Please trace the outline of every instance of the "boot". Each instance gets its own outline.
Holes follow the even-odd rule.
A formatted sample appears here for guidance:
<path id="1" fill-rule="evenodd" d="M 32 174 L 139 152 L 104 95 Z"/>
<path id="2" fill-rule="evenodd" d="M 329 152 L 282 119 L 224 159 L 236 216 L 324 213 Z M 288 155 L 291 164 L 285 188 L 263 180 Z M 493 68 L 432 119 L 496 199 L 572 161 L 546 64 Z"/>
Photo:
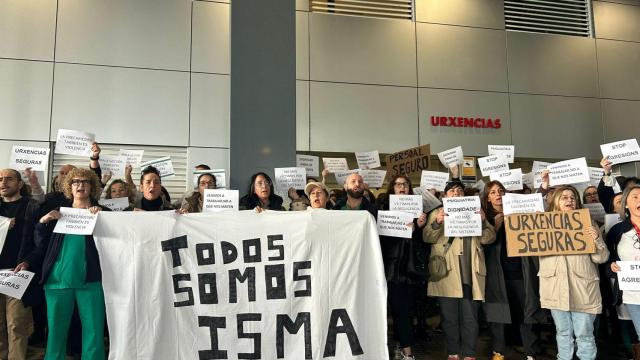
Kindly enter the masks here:
<path id="1" fill-rule="evenodd" d="M 633 360 L 640 360 L 640 343 L 636 343 L 638 344 L 632 344 L 633 356 Z"/>

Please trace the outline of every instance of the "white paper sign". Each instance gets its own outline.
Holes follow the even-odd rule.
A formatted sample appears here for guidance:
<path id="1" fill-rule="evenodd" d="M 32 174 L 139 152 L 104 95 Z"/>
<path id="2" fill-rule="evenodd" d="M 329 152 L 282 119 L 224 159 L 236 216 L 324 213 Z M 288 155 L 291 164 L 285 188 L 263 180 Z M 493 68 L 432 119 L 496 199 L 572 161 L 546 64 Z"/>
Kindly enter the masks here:
<path id="1" fill-rule="evenodd" d="M 1 251 L 4 245 L 5 239 L 6 241 L 6 236 L 8 232 L 11 220 L 10 218 L 0 216 L 0 251 Z"/>
<path id="2" fill-rule="evenodd" d="M 491 173 L 490 177 L 491 181 L 500 181 L 507 191 L 517 191 L 523 189 L 523 177 L 521 169 L 518 168 L 505 171 Z"/>
<path id="3" fill-rule="evenodd" d="M 175 175 L 172 163 L 170 156 L 166 156 L 161 158 L 145 162 L 140 164 L 141 169 L 144 170 L 148 166 L 152 166 L 156 168 L 160 173 L 160 177 L 163 178 L 173 176 Z"/>
<path id="4" fill-rule="evenodd" d="M 621 271 L 617 273 L 619 285 L 620 290 L 625 291 L 640 291 L 640 261 L 617 261 L 616 263 L 621 267 Z"/>
<path id="5" fill-rule="evenodd" d="M 588 182 L 590 181 L 589 171 L 587 166 L 586 159 L 584 157 L 558 162 L 548 166 L 550 172 L 549 176 L 550 186 L 554 186 L 568 184 L 572 184 Z"/>
<path id="6" fill-rule="evenodd" d="M 502 196 L 503 209 L 504 216 L 517 213 L 523 213 L 544 212 L 544 202 L 541 193 L 523 194 L 514 194 L 508 193 Z"/>
<path id="7" fill-rule="evenodd" d="M 466 197 L 461 197 L 443 198 L 444 211 L 446 215 L 444 223 L 445 227 L 445 236 L 449 237 L 482 236 L 482 221 L 480 213 L 480 198 L 477 196 L 470 196 Z"/>
<path id="8" fill-rule="evenodd" d="M 443 191 L 449 178 L 449 174 L 444 172 L 439 172 L 423 170 L 421 174 L 420 187 L 428 189 L 435 189 L 438 191 Z"/>
<path id="9" fill-rule="evenodd" d="M 113 178 L 119 177 L 123 177 L 125 174 L 125 169 L 127 162 L 127 158 L 124 156 L 114 156 L 104 155 L 100 157 L 99 162 L 102 172 L 105 173 L 110 172 Z"/>
<path id="10" fill-rule="evenodd" d="M 307 177 L 312 176 L 319 176 L 320 172 L 319 171 L 319 156 L 308 155 L 296 154 L 296 167 L 305 168 Z"/>
<path id="11" fill-rule="evenodd" d="M 343 171 L 349 170 L 346 158 L 322 158 L 323 162 L 324 168 L 325 169 L 329 170 L 330 172 Z"/>
<path id="12" fill-rule="evenodd" d="M 423 188 L 414 188 L 413 190 L 414 194 L 422 196 L 423 208 L 424 213 L 428 213 L 434 209 L 442 205 L 441 201 L 430 192 L 429 189 Z"/>
<path id="13" fill-rule="evenodd" d="M 414 218 L 417 218 L 423 214 L 423 204 L 421 195 L 389 195 L 389 209 L 392 211 L 400 211 L 407 212 L 412 214 Z"/>
<path id="14" fill-rule="evenodd" d="M 382 187 L 386 176 L 387 170 L 359 170 L 358 172 L 363 178 L 364 183 L 369 185 L 370 188 L 378 188 Z"/>
<path id="15" fill-rule="evenodd" d="M 523 174 L 523 184 L 527 186 L 531 189 L 533 190 L 535 189 L 534 182 L 534 176 L 533 172 L 528 172 L 530 173 Z"/>
<path id="16" fill-rule="evenodd" d="M 335 177 L 338 185 L 343 185 L 345 182 L 347 177 L 352 174 L 357 173 L 360 171 L 357 169 L 351 169 L 353 170 L 338 171 L 334 172 Z"/>
<path id="17" fill-rule="evenodd" d="M 590 179 L 590 184 L 597 187 L 598 186 L 600 181 L 604 175 L 604 171 L 602 168 L 594 167 L 588 167 L 589 171 Z"/>
<path id="18" fill-rule="evenodd" d="M 92 214 L 86 209 L 78 209 L 76 208 L 60 207 L 61 218 L 57 222 L 53 232 L 65 234 L 86 235 L 91 235 L 95 226 L 97 218 L 97 214 Z"/>
<path id="19" fill-rule="evenodd" d="M 640 148 L 636 139 L 632 139 L 624 140 L 600 145 L 601 151 L 604 157 L 608 157 L 608 160 L 612 162 L 613 165 L 617 164 L 631 162 L 640 161 Z"/>
<path id="20" fill-rule="evenodd" d="M 104 206 L 108 208 L 113 211 L 121 211 L 125 209 L 130 206 L 129 202 L 128 197 L 120 197 L 122 198 L 102 199 L 98 201 L 100 205 Z"/>
<path id="21" fill-rule="evenodd" d="M 438 154 L 439 159 L 444 166 L 448 168 L 454 165 L 459 165 L 463 163 L 464 157 L 462 148 L 463 147 L 459 146 L 454 148 L 440 152 Z"/>
<path id="22" fill-rule="evenodd" d="M 488 154 L 491 155 L 501 155 L 506 157 L 509 164 L 514 162 L 514 158 L 515 146 L 513 145 L 488 145 Z"/>
<path id="23" fill-rule="evenodd" d="M 144 150 L 138 150 L 120 149 L 119 152 L 119 156 L 125 156 L 127 159 L 127 164 L 132 166 L 134 168 L 139 168 L 142 161 Z"/>
<path id="24" fill-rule="evenodd" d="M 226 182 L 225 169 L 212 169 L 208 170 L 194 170 L 193 173 L 194 176 L 193 181 L 193 187 L 196 188 L 198 187 L 198 177 L 202 174 L 211 174 L 215 176 L 216 180 L 216 189 L 222 189 L 226 188 Z"/>
<path id="25" fill-rule="evenodd" d="M 57 134 L 57 138 L 55 148 L 55 154 L 62 154 L 82 156 L 92 156 L 91 147 L 95 139 L 95 135 L 91 133 L 73 130 L 59 129 Z"/>
<path id="26" fill-rule="evenodd" d="M 368 169 L 376 168 L 381 166 L 379 154 L 378 149 L 373 151 L 363 152 L 356 152 L 355 154 L 359 169 L 365 170 Z"/>
<path id="27" fill-rule="evenodd" d="M 608 233 L 611 228 L 615 225 L 621 222 L 622 222 L 622 220 L 619 215 L 620 214 L 605 214 L 605 221 L 604 223 L 605 233 Z"/>
<path id="28" fill-rule="evenodd" d="M 407 238 L 412 238 L 412 228 L 406 225 L 413 222 L 412 214 L 399 211 L 378 211 L 377 221 L 378 225 L 378 233 L 382 236 L 387 236 Z"/>
<path id="29" fill-rule="evenodd" d="M 275 178 L 276 193 L 286 194 L 288 192 L 289 188 L 293 188 L 297 190 L 303 190 L 306 185 L 306 172 L 305 168 L 291 167 L 285 168 L 274 168 Z"/>
<path id="30" fill-rule="evenodd" d="M 488 176 L 495 172 L 501 172 L 508 171 L 509 169 L 507 158 L 502 155 L 491 155 L 486 157 L 478 158 L 478 164 L 480 168 L 481 172 L 483 176 Z"/>
<path id="31" fill-rule="evenodd" d="M 205 189 L 204 194 L 203 207 L 202 212 L 237 211 L 239 210 L 239 190 L 227 190 L 209 189 Z"/>
<path id="32" fill-rule="evenodd" d="M 533 163 L 532 170 L 534 182 L 534 187 L 532 188 L 537 189 L 541 186 L 542 182 L 542 172 L 547 169 L 549 165 L 553 165 L 552 164 L 548 162 L 534 161 Z"/>
<path id="33" fill-rule="evenodd" d="M 602 204 L 598 202 L 598 203 L 583 204 L 583 207 L 589 210 L 592 221 L 593 220 L 599 223 L 599 224 L 603 224 L 605 221 L 605 217 L 606 213 L 604 208 Z"/>
<path id="34" fill-rule="evenodd" d="M 16 273 L 12 270 L 0 270 L 0 293 L 17 299 L 21 299 L 29 284 L 33 278 L 35 274 L 29 271 L 23 270 Z"/>
<path id="35" fill-rule="evenodd" d="M 49 153 L 51 151 L 47 148 L 32 147 L 13 145 L 10 158 L 9 167 L 16 170 L 23 170 L 29 167 L 34 171 L 46 171 L 49 158 Z"/>

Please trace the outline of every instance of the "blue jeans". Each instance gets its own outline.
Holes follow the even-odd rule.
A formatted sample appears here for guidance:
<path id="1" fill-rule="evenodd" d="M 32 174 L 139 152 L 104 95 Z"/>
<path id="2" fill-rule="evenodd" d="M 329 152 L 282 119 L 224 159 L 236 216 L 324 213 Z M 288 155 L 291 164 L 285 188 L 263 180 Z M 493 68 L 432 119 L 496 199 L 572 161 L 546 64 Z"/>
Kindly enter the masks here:
<path id="1" fill-rule="evenodd" d="M 577 355 L 580 360 L 594 360 L 596 357 L 597 349 L 594 336 L 594 322 L 597 315 L 588 313 L 554 310 L 550 310 L 556 327 L 556 336 L 558 351 L 557 360 L 572 360 L 575 347 L 577 343 Z"/>
<path id="2" fill-rule="evenodd" d="M 634 327 L 639 338 L 640 338 L 640 305 L 638 304 L 624 304 L 629 313 L 633 323 Z"/>

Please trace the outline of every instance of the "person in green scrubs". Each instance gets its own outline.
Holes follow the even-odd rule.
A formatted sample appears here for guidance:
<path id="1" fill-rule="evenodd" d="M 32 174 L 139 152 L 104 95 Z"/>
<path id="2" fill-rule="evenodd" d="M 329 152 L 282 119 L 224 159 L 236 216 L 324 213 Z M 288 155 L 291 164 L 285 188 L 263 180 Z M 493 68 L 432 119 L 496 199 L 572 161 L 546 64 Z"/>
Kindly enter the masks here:
<path id="1" fill-rule="evenodd" d="M 75 302 L 77 306 L 82 326 L 82 360 L 105 360 L 104 337 L 105 305 L 101 281 L 101 272 L 97 250 L 92 235 L 77 235 L 52 232 L 58 219 L 62 218 L 59 210 L 52 210 L 41 218 L 35 228 L 36 247 L 26 259 L 16 267 L 16 271 L 32 268 L 41 268 L 48 314 L 48 326 L 49 330 L 45 360 L 65 360 L 67 337 Z M 102 210 L 110 210 L 97 204 L 97 199 L 100 193 L 100 184 L 96 175 L 91 170 L 75 168 L 63 179 L 62 188 L 67 200 L 60 206 L 85 209 L 94 214 Z"/>

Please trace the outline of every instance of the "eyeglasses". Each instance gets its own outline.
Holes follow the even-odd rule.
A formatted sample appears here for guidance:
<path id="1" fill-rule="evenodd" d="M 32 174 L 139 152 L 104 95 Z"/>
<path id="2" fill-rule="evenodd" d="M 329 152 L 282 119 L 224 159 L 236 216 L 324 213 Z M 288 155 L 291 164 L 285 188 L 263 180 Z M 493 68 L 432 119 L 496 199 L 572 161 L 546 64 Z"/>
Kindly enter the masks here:
<path id="1" fill-rule="evenodd" d="M 271 185 L 271 182 L 267 181 L 258 181 L 256 182 L 255 183 L 256 187 L 263 187 L 263 186 L 267 187 Z"/>
<path id="2" fill-rule="evenodd" d="M 71 185 L 77 187 L 81 184 L 86 185 L 84 186 L 90 185 L 90 180 L 84 179 L 72 179 L 71 181 Z"/>
<path id="3" fill-rule="evenodd" d="M 407 187 L 407 188 L 409 187 L 409 183 L 405 182 L 395 182 L 394 185 L 396 187 Z"/>

